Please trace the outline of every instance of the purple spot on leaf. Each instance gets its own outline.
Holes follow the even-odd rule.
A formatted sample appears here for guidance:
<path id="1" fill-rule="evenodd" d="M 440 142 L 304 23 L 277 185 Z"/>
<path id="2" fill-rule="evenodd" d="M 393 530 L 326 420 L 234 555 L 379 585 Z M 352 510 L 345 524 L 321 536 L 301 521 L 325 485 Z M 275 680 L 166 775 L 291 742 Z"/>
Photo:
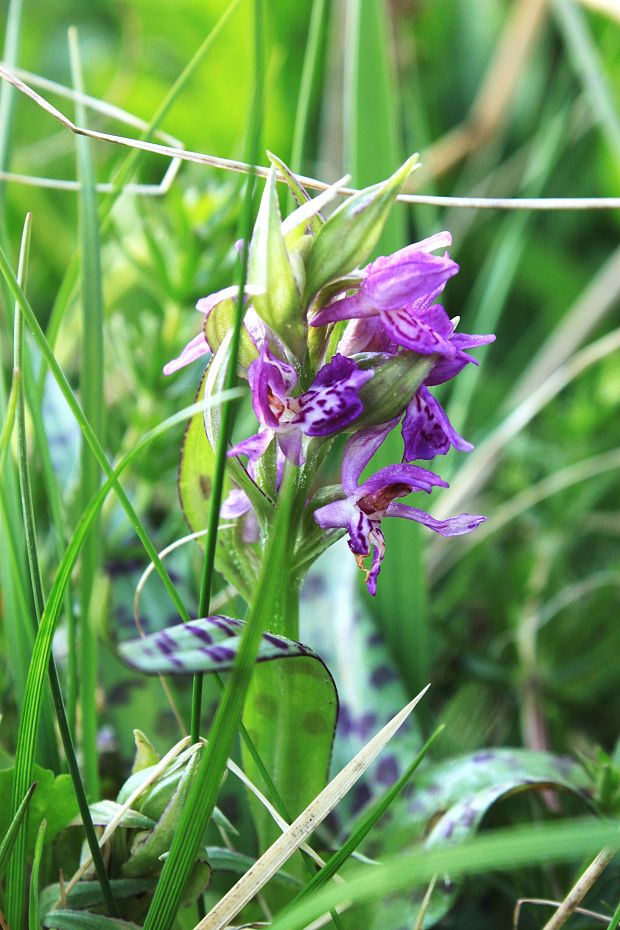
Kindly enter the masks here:
<path id="1" fill-rule="evenodd" d="M 371 800 L 372 794 L 367 784 L 363 783 L 358 783 L 353 792 L 352 807 L 353 813 L 358 813 Z"/>
<path id="2" fill-rule="evenodd" d="M 183 668 L 183 664 L 174 654 L 176 647 L 175 639 L 166 632 L 165 631 L 158 633 L 155 639 L 155 643 L 160 652 L 174 665 L 179 668 Z"/>
<path id="3" fill-rule="evenodd" d="M 397 676 L 393 669 L 386 665 L 381 665 L 373 670 L 371 677 L 371 682 L 374 687 L 381 688 L 397 679 Z"/>
<path id="4" fill-rule="evenodd" d="M 269 633 L 263 633 L 264 639 L 272 645 L 280 649 L 285 651 L 289 649 L 289 644 L 285 641 L 280 638 Z"/>
<path id="5" fill-rule="evenodd" d="M 381 759 L 377 767 L 376 776 L 377 780 L 380 784 L 388 786 L 393 784 L 397 780 L 399 773 L 397 761 L 395 755 L 387 755 Z"/>
<path id="6" fill-rule="evenodd" d="M 377 715 L 371 712 L 367 712 L 360 717 L 357 724 L 357 729 L 359 736 L 363 739 L 367 739 L 372 732 L 377 722 Z"/>
<path id="7" fill-rule="evenodd" d="M 235 656 L 235 650 L 223 646 L 216 645 L 204 649 L 208 656 L 216 662 L 224 663 L 233 660 Z"/>
<path id="8" fill-rule="evenodd" d="M 185 624 L 185 629 L 189 630 L 195 637 L 205 644 L 209 645 L 213 642 L 212 637 L 208 632 L 201 627 L 195 626 L 190 623 Z"/>

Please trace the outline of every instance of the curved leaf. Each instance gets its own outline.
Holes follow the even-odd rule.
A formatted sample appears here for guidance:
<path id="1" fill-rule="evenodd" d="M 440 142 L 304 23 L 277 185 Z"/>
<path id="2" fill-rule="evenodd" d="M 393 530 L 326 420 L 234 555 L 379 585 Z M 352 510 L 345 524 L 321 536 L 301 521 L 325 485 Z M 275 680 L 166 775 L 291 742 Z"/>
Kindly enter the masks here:
<path id="1" fill-rule="evenodd" d="M 395 821 L 405 825 L 419 838 L 426 833 L 423 845 L 427 849 L 448 845 L 460 845 L 474 836 L 491 807 L 498 801 L 520 791 L 547 788 L 567 790 L 584 797 L 589 780 L 582 767 L 572 760 L 547 753 L 520 749 L 488 749 L 448 760 L 428 767 L 418 776 L 414 790 L 402 805 L 395 805 L 393 812 Z M 372 930 L 390 925 L 393 920 L 406 924 L 415 922 L 422 898 L 422 891 L 419 896 L 392 899 L 377 906 Z M 435 887 L 423 924 L 426 929 L 433 926 L 452 908 L 460 889 L 460 884 L 444 875 Z"/>
<path id="2" fill-rule="evenodd" d="M 119 656 L 130 666 L 147 674 L 191 675 L 197 673 L 222 672 L 230 669 L 235 659 L 245 625 L 244 621 L 222 615 L 215 615 L 185 624 L 179 624 L 162 631 L 119 645 Z M 318 659 L 309 647 L 281 636 L 264 632 L 257 658 L 258 662 L 302 656 Z"/>
<path id="3" fill-rule="evenodd" d="M 80 910 L 59 909 L 47 914 L 43 920 L 43 926 L 47 928 L 54 928 L 54 930 L 139 930 L 139 925 L 134 923 Z"/>

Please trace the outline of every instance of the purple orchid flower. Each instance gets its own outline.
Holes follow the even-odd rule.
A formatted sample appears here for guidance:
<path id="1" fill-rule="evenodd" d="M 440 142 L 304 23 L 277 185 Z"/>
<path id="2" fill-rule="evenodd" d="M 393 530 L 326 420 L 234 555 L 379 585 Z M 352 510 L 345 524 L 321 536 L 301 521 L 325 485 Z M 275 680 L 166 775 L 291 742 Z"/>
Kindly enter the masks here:
<path id="1" fill-rule="evenodd" d="M 351 296 L 337 299 L 319 311 L 310 322 L 314 326 L 320 326 L 340 320 L 367 319 L 380 316 L 386 330 L 392 334 L 395 342 L 417 350 L 417 345 L 411 345 L 411 340 L 417 343 L 424 334 L 424 328 L 415 322 L 420 315 L 420 308 L 411 307 L 417 302 L 431 303 L 443 289 L 448 279 L 459 271 L 458 265 L 445 254 L 441 256 L 431 255 L 435 249 L 452 244 L 449 232 L 442 232 L 398 251 L 389 256 L 381 257 L 367 266 L 363 273 L 362 282 L 357 292 Z"/>
<path id="2" fill-rule="evenodd" d="M 243 541 L 249 544 L 258 542 L 260 538 L 260 529 L 258 519 L 253 509 L 249 498 L 245 492 L 237 488 L 233 488 L 223 502 L 221 507 L 220 514 L 222 518 L 235 520 L 244 517 L 241 536 Z"/>
<path id="3" fill-rule="evenodd" d="M 493 334 L 471 334 L 461 333 L 453 331 L 449 338 L 454 350 L 452 357 L 442 357 L 438 360 L 425 381 L 428 386 L 436 385 L 447 382 L 456 376 L 469 364 L 479 365 L 478 359 L 463 350 L 481 346 L 494 342 L 497 337 Z"/>
<path id="4" fill-rule="evenodd" d="M 363 406 L 358 394 L 360 388 L 373 376 L 373 372 L 359 370 L 354 361 L 339 354 L 334 355 L 331 361 L 320 369 L 307 392 L 296 396 L 291 395 L 299 379 L 293 367 L 275 357 L 263 342 L 259 356 L 248 368 L 254 411 L 262 428 L 257 434 L 241 442 L 228 452 L 229 456 L 246 454 L 252 462 L 263 454 L 274 438 L 287 459 L 296 465 L 303 464 L 302 436 L 324 436 L 343 430 L 361 414 Z"/>
<path id="5" fill-rule="evenodd" d="M 203 330 L 186 345 L 179 356 L 166 364 L 162 370 L 165 375 L 171 375 L 196 360 L 209 354 L 215 350 L 209 344 L 205 330 L 207 321 L 212 312 L 221 304 L 228 300 L 234 300 L 238 297 L 239 287 L 234 284 L 199 300 L 196 305 L 196 309 L 204 315 Z M 265 339 L 265 327 L 253 308 L 249 306 L 244 318 L 244 325 L 251 339 L 258 348 Z M 246 284 L 245 296 L 254 296 L 257 289 Z"/>
<path id="6" fill-rule="evenodd" d="M 459 451 L 467 452 L 473 450 L 473 445 L 458 434 L 450 422 L 445 411 L 437 399 L 433 397 L 425 385 L 421 385 L 406 410 L 402 425 L 402 434 L 404 442 L 404 459 L 408 461 L 419 460 L 430 460 L 437 455 L 445 455 L 452 446 Z"/>
<path id="7" fill-rule="evenodd" d="M 347 528 L 349 535 L 348 544 L 360 567 L 366 574 L 366 582 L 369 593 L 375 596 L 377 581 L 385 551 L 385 541 L 380 524 L 384 517 L 400 517 L 418 522 L 444 536 L 454 536 L 468 533 L 487 519 L 483 516 L 463 514 L 443 520 L 436 520 L 423 510 L 395 501 L 415 491 L 430 492 L 433 487 L 448 487 L 447 483 L 425 468 L 404 463 L 385 467 L 361 484 L 357 483 L 362 472 L 391 429 L 398 423 L 396 419 L 387 424 L 358 432 L 346 443 L 342 466 L 342 484 L 346 497 L 319 508 L 314 513 L 315 521 L 323 528 Z M 369 555 L 374 546 L 370 570 L 364 567 L 364 561 Z"/>

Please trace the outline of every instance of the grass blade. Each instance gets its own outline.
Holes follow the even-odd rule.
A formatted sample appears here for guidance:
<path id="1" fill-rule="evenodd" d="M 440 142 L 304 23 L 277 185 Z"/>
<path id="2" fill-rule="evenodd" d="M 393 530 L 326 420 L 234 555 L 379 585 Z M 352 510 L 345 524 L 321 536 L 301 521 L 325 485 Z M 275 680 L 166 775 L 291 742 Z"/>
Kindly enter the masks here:
<path id="1" fill-rule="evenodd" d="M 325 866 L 300 893 L 295 900 L 298 901 L 306 897 L 325 885 L 338 871 L 372 829 L 380 818 L 403 789 L 430 749 L 432 745 L 444 729 L 443 723 L 435 731 L 426 742 L 415 759 L 400 778 L 393 785 L 368 811 L 364 816 L 361 822 L 343 845 L 327 862 Z"/>
<path id="2" fill-rule="evenodd" d="M 11 822 L 11 824 L 0 845 L 0 883 L 4 879 L 10 856 L 12 851 L 18 834 L 23 824 L 28 805 L 35 791 L 37 786 L 35 781 L 28 790 L 20 804 Z"/>
<path id="3" fill-rule="evenodd" d="M 176 80 L 155 112 L 140 138 L 147 142 L 157 130 L 185 87 L 207 55 L 231 18 L 244 0 L 233 0 L 211 30 Z M 76 255 L 67 270 L 53 306 L 48 329 L 48 336 L 51 346 L 54 346 L 66 311 L 75 292 L 79 280 L 80 264 L 79 255 Z M 99 219 L 102 232 L 106 231 L 111 221 L 112 211 L 123 190 L 123 186 L 135 175 L 146 153 L 135 148 L 128 153 L 113 179 L 115 189 L 100 207 Z M 41 395 L 47 366 L 43 363 L 39 381 L 39 392 Z"/>
<path id="4" fill-rule="evenodd" d="M 91 141 L 79 136 L 76 141 L 79 178 L 81 182 L 79 202 L 79 221 L 80 231 L 82 335 L 80 377 L 80 390 L 82 407 L 97 437 L 102 437 L 104 392 L 103 373 L 103 298 L 100 244 L 94 174 L 90 151 Z M 96 524 L 83 547 L 79 580 L 79 628 L 80 670 L 81 746 L 86 787 L 92 799 L 99 796 L 97 738 L 97 718 L 95 696 L 97 681 L 97 644 L 90 620 L 93 585 L 102 557 Z M 99 469 L 95 458 L 83 438 L 80 461 L 80 502 L 83 509 L 99 485 Z M 69 31 L 69 46 L 73 84 L 78 93 L 84 92 L 77 31 L 73 27 Z M 86 114 L 83 104 L 76 102 L 76 120 L 85 126 Z"/>
<path id="5" fill-rule="evenodd" d="M 24 526 L 24 535 L 28 559 L 35 613 L 32 617 L 36 629 L 44 611 L 45 601 L 37 547 L 36 530 L 28 460 L 24 393 L 23 383 L 18 391 L 17 408 L 18 450 L 18 466 Z M 113 913 L 116 909 L 106 872 L 89 811 L 88 804 L 67 721 L 59 679 L 54 660 L 51 656 L 49 666 L 50 685 L 59 728 L 68 765 L 80 809 L 89 846 L 94 857 L 95 866 L 104 896 Z M 14 368 L 19 371 L 23 370 L 23 316 L 17 307 L 15 313 Z M 25 222 L 20 253 L 19 278 L 21 285 L 25 283 L 30 237 L 31 219 L 29 214 Z M 20 793 L 14 792 L 14 803 Z"/>
<path id="6" fill-rule="evenodd" d="M 229 403 L 222 410 L 219 436 L 216 449 L 207 525 L 207 532 L 199 595 L 199 617 L 206 617 L 209 612 L 214 569 L 219 517 L 221 507 L 228 446 L 234 423 L 236 407 Z M 234 320 L 230 338 L 230 348 L 224 380 L 224 390 L 231 390 L 237 382 L 237 362 L 239 355 L 244 312 L 244 294 L 248 271 L 251 218 L 256 180 L 253 176 L 247 182 L 240 225 L 241 240 L 243 244 L 239 272 L 239 287 Z M 248 130 L 248 155 L 251 163 L 257 163 L 261 134 L 264 99 L 262 0 L 255 0 L 255 45 L 256 67 L 253 101 Z M 199 739 L 202 698 L 202 676 L 198 675 L 194 677 L 190 729 L 193 743 Z"/>
<path id="7" fill-rule="evenodd" d="M 290 162 L 292 171 L 299 172 L 303 170 L 304 159 L 313 91 L 317 81 L 322 36 L 325 27 L 327 0 L 313 0 L 297 104 Z M 289 191 L 288 199 L 289 209 L 294 205 L 293 198 Z"/>
<path id="8" fill-rule="evenodd" d="M 43 687 L 49 664 L 54 633 L 68 584 L 84 541 L 112 487 L 118 490 L 118 476 L 150 443 L 172 427 L 213 403 L 218 403 L 229 399 L 229 395 L 212 398 L 209 404 L 193 405 L 170 418 L 146 435 L 110 472 L 110 476 L 92 500 L 79 522 L 72 540 L 63 557 L 44 610 L 32 653 L 17 739 L 16 768 L 14 786 L 13 809 L 17 811 L 18 803 L 30 783 L 34 756 L 34 747 L 41 709 Z M 16 850 L 11 859 L 13 874 L 9 877 L 7 897 L 16 914 L 21 912 L 25 877 L 25 849 Z M 22 892 L 16 891 L 19 884 Z"/>

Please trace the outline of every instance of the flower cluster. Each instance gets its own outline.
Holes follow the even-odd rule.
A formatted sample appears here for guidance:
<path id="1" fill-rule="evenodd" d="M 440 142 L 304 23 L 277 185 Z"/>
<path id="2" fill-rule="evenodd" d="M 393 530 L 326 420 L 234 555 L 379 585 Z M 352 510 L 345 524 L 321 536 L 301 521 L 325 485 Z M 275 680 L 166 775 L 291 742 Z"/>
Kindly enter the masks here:
<path id="1" fill-rule="evenodd" d="M 282 223 L 275 193 L 275 173 L 268 179 L 250 249 L 250 277 L 244 293 L 245 307 L 240 373 L 247 377 L 258 430 L 229 449 L 230 458 L 247 457 L 247 477 L 265 493 L 276 494 L 286 464 L 304 473 L 305 487 L 315 487 L 305 506 L 313 514 L 315 530 L 303 520 L 298 530 L 299 547 L 304 533 L 321 533 L 327 546 L 335 537 L 334 529 L 348 533 L 348 545 L 366 576 L 368 591 L 374 596 L 386 545 L 380 524 L 386 516 L 413 520 L 446 537 L 469 533 L 486 518 L 464 513 L 441 521 L 400 499 L 447 485 L 438 475 L 413 462 L 430 460 L 453 449 L 466 452 L 473 447 L 457 433 L 430 388 L 450 380 L 476 359 L 467 350 L 492 342 L 495 336 L 463 334 L 437 301 L 450 278 L 460 270 L 447 252 L 452 237 L 445 231 L 360 267 L 377 242 L 388 210 L 412 166 L 408 163 L 388 181 L 353 196 L 324 221 L 319 213 L 334 191 L 305 202 Z M 203 330 L 164 371 L 169 374 L 201 356 L 227 351 L 226 332 L 231 328 L 237 288 L 227 288 L 197 303 L 204 316 Z M 247 544 L 260 541 L 260 527 L 245 491 L 237 488 L 230 493 L 221 511 L 227 518 L 245 520 L 243 538 Z M 348 435 L 341 463 L 341 485 L 325 487 L 318 470 L 325 455 L 308 454 L 331 443 L 340 434 Z M 401 462 L 381 468 L 364 481 L 361 475 L 388 434 L 400 425 L 403 441 Z M 270 489 L 260 485 L 267 460 L 277 476 Z"/>

